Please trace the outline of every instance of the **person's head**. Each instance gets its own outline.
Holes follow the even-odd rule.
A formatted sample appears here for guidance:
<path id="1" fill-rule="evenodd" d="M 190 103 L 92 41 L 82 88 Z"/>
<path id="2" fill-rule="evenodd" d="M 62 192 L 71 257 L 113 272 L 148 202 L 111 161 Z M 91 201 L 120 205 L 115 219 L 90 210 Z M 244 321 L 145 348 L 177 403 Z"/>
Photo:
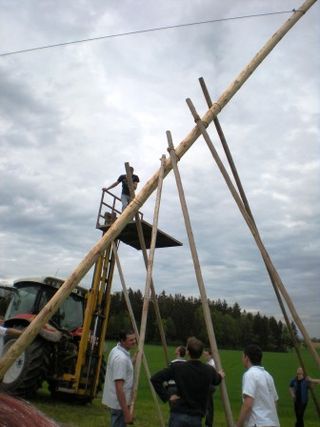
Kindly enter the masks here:
<path id="1" fill-rule="evenodd" d="M 203 350 L 204 346 L 202 342 L 195 337 L 189 337 L 187 341 L 187 350 L 191 359 L 198 359 L 201 357 Z"/>
<path id="2" fill-rule="evenodd" d="M 296 373 L 296 374 L 297 379 L 303 379 L 304 377 L 304 372 L 302 368 L 303 367 L 298 367 Z"/>
<path id="3" fill-rule="evenodd" d="M 260 347 L 255 344 L 251 344 L 246 346 L 243 352 L 243 363 L 245 367 L 248 367 L 252 365 L 260 365 L 262 360 L 262 351 Z"/>
<path id="4" fill-rule="evenodd" d="M 135 333 L 131 330 L 123 330 L 119 332 L 119 337 L 120 345 L 128 351 L 133 348 L 136 344 L 136 340 Z"/>
<path id="5" fill-rule="evenodd" d="M 181 358 L 185 357 L 186 353 L 186 348 L 183 346 L 181 345 L 176 348 L 175 353 L 177 357 L 181 357 Z"/>
<path id="6" fill-rule="evenodd" d="M 129 167 L 129 168 L 131 175 L 133 174 L 134 170 L 134 168 L 133 167 Z"/>

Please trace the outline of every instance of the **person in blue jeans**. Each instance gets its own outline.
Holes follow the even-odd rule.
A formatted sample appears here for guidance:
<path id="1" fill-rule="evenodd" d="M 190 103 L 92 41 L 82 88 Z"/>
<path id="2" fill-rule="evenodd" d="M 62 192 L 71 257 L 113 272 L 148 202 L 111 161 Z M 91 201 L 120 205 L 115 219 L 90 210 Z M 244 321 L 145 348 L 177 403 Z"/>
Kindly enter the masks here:
<path id="1" fill-rule="evenodd" d="M 202 423 L 202 418 L 205 416 L 207 408 L 207 402 L 210 386 L 219 384 L 224 376 L 224 371 L 217 372 L 214 367 L 203 363 L 200 360 L 204 347 L 202 342 L 195 337 L 190 337 L 187 342 L 187 352 L 189 359 L 183 363 L 173 363 L 168 367 L 154 374 L 151 378 L 151 382 L 156 392 L 164 402 L 170 401 L 170 410 L 169 427 L 201 427 Z M 177 390 L 176 394 L 171 395 L 163 384 L 175 380 Z"/>
<path id="2" fill-rule="evenodd" d="M 130 355 L 130 351 L 136 344 L 136 338 L 134 332 L 129 330 L 119 332 L 119 342 L 111 351 L 108 358 L 107 368 L 102 398 L 102 403 L 110 408 L 111 418 L 111 427 L 124 427 L 129 424 L 133 424 L 133 416 L 130 409 L 132 394 L 134 373 L 132 360 Z"/>
<path id="3" fill-rule="evenodd" d="M 106 191 L 111 189 L 115 187 L 119 184 L 122 183 L 121 201 L 122 203 L 122 211 L 125 209 L 130 202 L 130 193 L 129 186 L 126 173 L 119 176 L 119 178 L 114 183 L 107 187 L 103 187 L 102 190 Z M 133 173 L 135 168 L 131 167 L 130 166 L 130 171 L 134 190 L 136 190 L 137 186 L 140 181 L 139 177 Z"/>
<path id="4" fill-rule="evenodd" d="M 308 400 L 308 391 L 311 385 L 312 379 L 305 377 L 303 369 L 300 367 L 298 367 L 295 377 L 290 381 L 289 390 L 291 396 L 294 402 L 294 408 L 296 419 L 295 427 L 304 427 L 304 413 L 307 406 Z"/>

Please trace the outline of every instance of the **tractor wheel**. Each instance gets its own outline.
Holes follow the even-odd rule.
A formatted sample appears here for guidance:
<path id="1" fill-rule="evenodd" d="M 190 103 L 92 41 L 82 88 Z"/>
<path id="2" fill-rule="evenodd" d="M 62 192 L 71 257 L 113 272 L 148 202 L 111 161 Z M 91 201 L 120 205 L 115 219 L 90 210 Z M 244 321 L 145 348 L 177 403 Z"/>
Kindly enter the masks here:
<path id="1" fill-rule="evenodd" d="M 7 371 L 4 376 L 1 384 L 0 385 L 0 390 L 10 394 L 26 397 L 32 397 L 41 386 L 44 379 L 47 368 L 46 351 L 46 342 L 38 338 L 30 344 Z M 9 339 L 4 343 L 3 354 L 12 346 L 16 339 Z"/>

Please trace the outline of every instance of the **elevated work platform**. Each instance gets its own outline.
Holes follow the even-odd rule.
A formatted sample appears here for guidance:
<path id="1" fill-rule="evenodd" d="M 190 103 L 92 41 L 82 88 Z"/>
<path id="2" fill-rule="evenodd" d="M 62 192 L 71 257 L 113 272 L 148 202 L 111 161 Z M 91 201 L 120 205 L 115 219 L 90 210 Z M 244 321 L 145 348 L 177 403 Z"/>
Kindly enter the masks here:
<path id="1" fill-rule="evenodd" d="M 123 231 L 119 234 L 118 239 L 124 243 L 129 245 L 139 250 L 141 250 L 137 228 L 136 222 L 131 222 L 125 227 Z M 182 243 L 170 236 L 164 232 L 158 229 L 157 234 L 156 244 L 156 248 L 171 247 L 178 246 L 182 246 Z M 146 246 L 149 250 L 151 243 L 152 225 L 145 221 L 146 220 L 141 220 L 141 223 Z M 98 227 L 100 230 L 105 231 L 111 226 L 107 225 L 103 225 Z"/>
<path id="2" fill-rule="evenodd" d="M 104 232 L 108 230 L 112 224 L 121 213 L 116 207 L 121 201 L 120 199 L 108 191 L 104 190 L 102 196 L 97 221 L 96 228 Z M 141 251 L 136 221 L 132 221 L 126 225 L 122 232 L 118 235 L 117 239 Z M 157 231 L 156 248 L 172 247 L 177 246 L 182 246 L 182 243 L 159 229 Z M 152 225 L 143 219 L 143 214 L 139 211 L 139 216 L 146 246 L 149 250 L 151 243 Z M 111 196 L 112 200 L 110 204 L 107 201 L 107 195 Z"/>

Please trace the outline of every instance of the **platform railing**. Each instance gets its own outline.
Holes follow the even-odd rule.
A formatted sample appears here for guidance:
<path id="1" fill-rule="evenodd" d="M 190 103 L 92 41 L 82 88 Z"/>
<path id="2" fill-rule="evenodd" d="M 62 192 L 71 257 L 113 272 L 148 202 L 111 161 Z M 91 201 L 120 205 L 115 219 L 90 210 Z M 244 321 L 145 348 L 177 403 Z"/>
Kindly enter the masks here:
<path id="1" fill-rule="evenodd" d="M 99 209 L 97 217 L 96 226 L 97 229 L 111 225 L 122 212 L 122 204 L 121 199 L 114 194 L 107 190 L 102 190 L 101 198 L 100 203 Z M 143 214 L 139 211 L 138 213 L 141 221 L 143 219 Z"/>

